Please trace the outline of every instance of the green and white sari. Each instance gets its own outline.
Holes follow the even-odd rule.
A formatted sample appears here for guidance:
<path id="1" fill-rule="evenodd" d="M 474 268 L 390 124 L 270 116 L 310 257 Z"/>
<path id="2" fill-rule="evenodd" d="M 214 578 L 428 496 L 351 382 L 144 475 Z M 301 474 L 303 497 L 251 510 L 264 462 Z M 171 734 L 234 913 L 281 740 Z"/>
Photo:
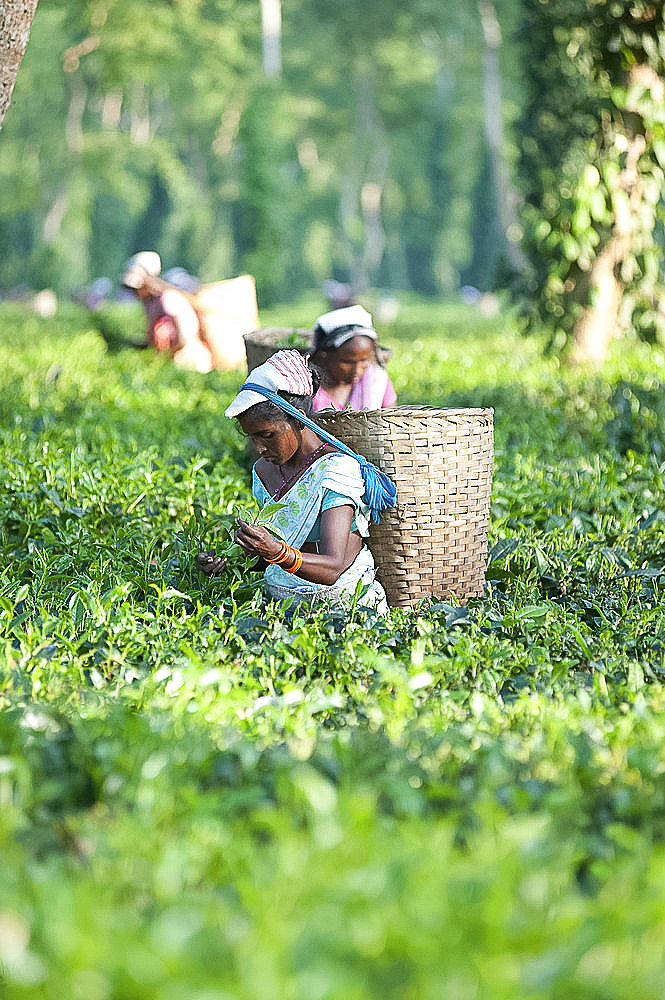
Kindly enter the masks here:
<path id="1" fill-rule="evenodd" d="M 263 523 L 272 526 L 290 546 L 300 549 L 305 542 L 317 542 L 320 536 L 320 521 L 322 512 L 332 507 L 349 505 L 354 508 L 353 528 L 365 539 L 369 533 L 370 510 L 363 500 L 365 488 L 358 461 L 352 457 L 339 453 L 325 454 L 313 463 L 279 500 L 279 505 Z M 375 608 L 379 613 L 387 613 L 387 604 L 384 590 L 375 578 L 374 560 L 368 547 L 364 544 L 352 565 L 344 571 L 332 587 L 306 581 L 274 564 L 267 566 L 264 578 L 266 589 L 272 597 L 282 600 L 289 597 L 312 604 L 322 601 L 329 604 L 349 603 L 356 593 L 359 581 L 361 585 L 358 605 Z M 255 497 L 262 506 L 275 503 L 254 470 L 252 490 Z"/>

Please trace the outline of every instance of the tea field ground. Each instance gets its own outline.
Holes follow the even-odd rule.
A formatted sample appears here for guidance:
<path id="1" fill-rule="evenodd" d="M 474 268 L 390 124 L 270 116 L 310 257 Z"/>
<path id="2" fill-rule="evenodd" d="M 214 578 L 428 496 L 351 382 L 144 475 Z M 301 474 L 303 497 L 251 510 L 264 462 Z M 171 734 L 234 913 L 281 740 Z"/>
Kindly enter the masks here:
<path id="1" fill-rule="evenodd" d="M 381 330 L 400 402 L 494 407 L 496 450 L 486 594 L 463 607 L 439 599 L 376 621 L 323 612 L 289 618 L 261 601 L 257 576 L 236 553 L 220 580 L 203 580 L 191 566 L 197 548 L 224 544 L 236 509 L 250 503 L 248 458 L 242 439 L 223 413 L 239 374 L 184 374 L 154 354 L 123 346 L 123 336 L 140 336 L 140 317 L 131 311 L 100 320 L 70 306 L 48 321 L 4 303 L 0 315 L 0 997 L 17 1000 L 576 1000 L 662 999 L 665 968 L 665 413 L 662 347 L 619 342 L 601 373 L 573 374 L 516 332 L 510 315 L 486 316 L 469 306 L 413 303 Z M 264 314 L 265 324 L 311 325 L 318 302 Z"/>

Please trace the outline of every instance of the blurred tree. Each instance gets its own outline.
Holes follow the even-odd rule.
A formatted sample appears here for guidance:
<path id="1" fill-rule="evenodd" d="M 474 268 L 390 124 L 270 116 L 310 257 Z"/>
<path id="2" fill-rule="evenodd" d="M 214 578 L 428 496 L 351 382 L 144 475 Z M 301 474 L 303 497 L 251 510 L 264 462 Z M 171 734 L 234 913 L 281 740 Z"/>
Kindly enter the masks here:
<path id="1" fill-rule="evenodd" d="M 535 316 L 552 327 L 554 345 L 569 346 L 574 361 L 600 362 L 606 355 L 611 338 L 632 323 L 639 335 L 649 339 L 665 334 L 660 264 L 661 250 L 656 238 L 658 221 L 663 218 L 663 184 L 665 164 L 665 15 L 662 3 L 638 0 L 523 0 L 524 22 L 522 33 L 530 54 L 524 59 L 529 95 L 521 125 L 521 172 L 527 199 L 528 240 L 526 244 L 534 269 L 529 295 L 535 297 Z"/>
<path id="2" fill-rule="evenodd" d="M 28 257 L 0 260 L 0 284 L 12 287 L 21 271 L 21 281 L 42 283 L 47 280 L 63 292 L 102 273 L 118 275 L 128 254 L 142 248 L 139 240 L 159 238 L 164 261 L 197 270 L 205 278 L 230 273 L 233 259 L 228 201 L 220 197 L 220 187 L 234 170 L 227 147 L 225 117 L 232 103 L 245 100 L 247 49 L 260 45 L 260 23 L 248 0 L 234 5 L 234 19 L 224 18 L 224 0 L 180 0 L 159 4 L 138 0 L 129 7 L 118 0 L 101 0 L 93 5 L 82 0 L 47 0 L 34 19 L 32 42 L 24 62 L 25 86 L 21 88 L 21 116 L 8 122 L 0 155 L 0 182 L 4 173 L 8 185 L 0 195 L 0 232 L 13 234 L 28 226 L 20 241 L 32 249 Z M 27 99 L 38 92 L 41 101 Z M 8 196 L 12 187 L 20 197 Z"/>
<path id="3" fill-rule="evenodd" d="M 488 0 L 478 0 L 478 9 L 483 33 L 483 93 L 484 129 L 487 147 L 487 162 L 489 173 L 490 204 L 494 205 L 494 211 L 487 214 L 490 221 L 490 232 L 494 229 L 494 253 L 490 256 L 492 280 L 500 256 L 505 258 L 507 266 L 514 271 L 519 271 L 525 266 L 525 260 L 519 246 L 519 236 L 521 232 L 518 221 L 516 192 L 508 170 L 505 153 L 502 98 L 502 78 L 500 64 L 500 51 L 502 43 L 502 33 L 498 18 L 496 5 Z"/>
<path id="4" fill-rule="evenodd" d="M 471 259 L 472 194 L 479 181 L 477 208 L 484 218 L 499 212 L 499 200 L 486 189 L 494 180 L 483 172 L 485 146 L 481 20 L 478 5 L 441 4 L 438 0 L 418 0 L 408 5 L 307 0 L 285 20 L 285 77 L 312 106 L 303 142 L 307 150 L 304 182 L 316 184 L 317 210 L 325 205 L 326 217 L 315 224 L 330 246 L 331 273 L 361 289 L 378 282 L 430 294 L 454 290 Z M 518 9 L 516 0 L 503 0 L 500 16 Z M 307 37 L 307 60 L 304 45 L 295 40 Z M 492 245 L 494 259 L 501 250 Z M 496 85 L 496 74 L 486 87 Z"/>
<path id="5" fill-rule="evenodd" d="M 37 0 L 4 0 L 0 10 L 0 128 L 10 103 L 13 90 L 18 72 L 29 38 L 31 25 L 37 5 Z"/>
<path id="6" fill-rule="evenodd" d="M 289 105 L 276 81 L 268 80 L 254 88 L 241 117 L 238 135 L 238 152 L 240 160 L 238 171 L 240 188 L 234 214 L 235 226 L 234 231 L 238 260 L 238 269 L 252 274 L 256 281 L 260 306 L 273 304 L 283 292 L 288 259 L 295 251 L 288 234 L 290 218 L 290 199 L 293 192 L 293 178 L 285 168 L 289 161 L 290 140 Z M 281 129 L 274 127 L 279 121 Z"/>

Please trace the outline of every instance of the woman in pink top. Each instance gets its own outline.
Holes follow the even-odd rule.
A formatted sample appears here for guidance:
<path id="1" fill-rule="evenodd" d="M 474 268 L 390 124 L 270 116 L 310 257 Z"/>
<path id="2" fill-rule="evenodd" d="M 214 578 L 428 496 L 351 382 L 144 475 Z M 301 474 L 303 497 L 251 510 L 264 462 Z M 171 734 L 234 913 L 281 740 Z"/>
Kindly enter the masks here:
<path id="1" fill-rule="evenodd" d="M 314 412 L 332 408 L 336 410 L 370 410 L 395 405 L 396 393 L 387 372 L 379 360 L 377 352 L 377 334 L 373 328 L 371 315 L 359 304 L 331 311 L 319 317 L 314 326 L 312 344 L 312 360 L 323 372 L 325 380 L 314 396 L 313 403 Z"/>

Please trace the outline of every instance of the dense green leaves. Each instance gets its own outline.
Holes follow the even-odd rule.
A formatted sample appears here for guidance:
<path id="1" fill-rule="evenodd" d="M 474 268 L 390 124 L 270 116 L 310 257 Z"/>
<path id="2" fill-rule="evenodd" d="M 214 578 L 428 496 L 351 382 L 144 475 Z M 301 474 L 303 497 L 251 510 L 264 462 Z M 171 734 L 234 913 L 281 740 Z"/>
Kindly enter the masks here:
<path id="1" fill-rule="evenodd" d="M 492 322 L 470 308 L 403 306 L 398 321 L 381 335 L 394 350 L 389 369 L 403 401 L 494 406 L 496 455 L 486 594 L 464 606 L 436 599 L 378 620 L 323 611 L 303 616 L 263 602 L 256 574 L 236 552 L 221 580 L 208 580 L 191 569 L 197 547 L 226 546 L 235 511 L 249 504 L 249 462 L 243 442 L 221 415 L 240 375 L 182 373 L 146 351 L 109 349 L 81 310 L 39 324 L 26 310 L 3 308 L 0 456 L 0 935 L 1 989 L 8 997 L 191 998 L 438 996 L 442 992 L 487 998 L 661 995 L 663 887 L 665 604 L 665 416 L 658 350 L 636 343 L 591 380 L 563 373 L 502 319 Z M 271 321 L 305 326 L 322 306 L 314 300 Z"/>

